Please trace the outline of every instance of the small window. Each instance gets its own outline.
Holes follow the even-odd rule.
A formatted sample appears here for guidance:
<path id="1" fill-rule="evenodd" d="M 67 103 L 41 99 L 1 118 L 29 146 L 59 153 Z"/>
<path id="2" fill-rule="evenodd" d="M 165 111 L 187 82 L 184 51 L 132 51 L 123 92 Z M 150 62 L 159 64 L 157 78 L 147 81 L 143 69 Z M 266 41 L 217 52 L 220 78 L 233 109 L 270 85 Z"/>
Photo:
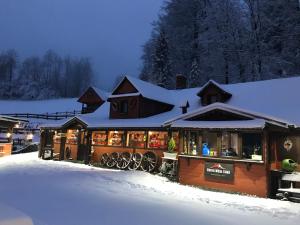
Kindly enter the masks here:
<path id="1" fill-rule="evenodd" d="M 124 131 L 109 131 L 108 138 L 108 145 L 111 146 L 123 146 L 124 140 Z"/>
<path id="2" fill-rule="evenodd" d="M 128 101 L 127 100 L 123 100 L 122 102 L 121 100 L 120 109 L 120 113 L 127 114 L 128 112 Z"/>
<path id="3" fill-rule="evenodd" d="M 95 145 L 106 145 L 107 143 L 107 132 L 105 131 L 96 131 L 98 132 L 93 132 L 92 135 L 92 144 Z"/>
<path id="4" fill-rule="evenodd" d="M 4 152 L 4 146 L 0 146 L 0 154 L 3 154 Z"/>
<path id="5" fill-rule="evenodd" d="M 167 149 L 168 135 L 168 134 L 169 133 L 165 132 L 149 131 L 148 134 L 148 148 L 163 149 Z"/>
<path id="6" fill-rule="evenodd" d="M 246 134 L 242 134 L 242 157 L 246 159 L 258 160 L 261 161 L 262 159 L 262 134 L 248 133 Z"/>
<path id="7" fill-rule="evenodd" d="M 143 131 L 128 131 L 127 134 L 127 141 L 126 145 L 127 147 L 140 148 L 145 148 L 146 138 L 145 132 Z"/>

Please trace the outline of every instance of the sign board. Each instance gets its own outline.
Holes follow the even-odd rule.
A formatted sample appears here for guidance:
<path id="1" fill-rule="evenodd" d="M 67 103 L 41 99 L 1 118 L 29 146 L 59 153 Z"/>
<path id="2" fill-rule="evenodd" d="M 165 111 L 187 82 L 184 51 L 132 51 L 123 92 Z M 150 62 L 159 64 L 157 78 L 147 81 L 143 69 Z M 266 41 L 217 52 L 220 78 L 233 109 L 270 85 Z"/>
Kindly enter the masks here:
<path id="1" fill-rule="evenodd" d="M 234 169 L 233 164 L 228 163 L 212 162 L 205 162 L 205 176 L 209 178 L 219 179 L 222 180 L 226 180 L 230 181 L 233 180 L 234 176 Z"/>

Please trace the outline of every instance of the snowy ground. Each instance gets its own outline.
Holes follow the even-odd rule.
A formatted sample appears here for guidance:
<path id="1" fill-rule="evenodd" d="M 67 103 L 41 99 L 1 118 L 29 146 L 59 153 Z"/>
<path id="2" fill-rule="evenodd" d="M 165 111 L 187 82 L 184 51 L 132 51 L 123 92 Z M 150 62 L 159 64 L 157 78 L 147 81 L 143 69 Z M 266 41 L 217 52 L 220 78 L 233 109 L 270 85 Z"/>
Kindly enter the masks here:
<path id="1" fill-rule="evenodd" d="M 61 99 L 39 100 L 28 101 L 16 100 L 0 100 L 0 114 L 11 114 L 20 113 L 43 114 L 47 113 L 66 112 L 66 111 L 71 112 L 75 110 L 81 110 L 81 103 L 77 103 L 77 98 L 66 98 L 65 99 Z"/>
<path id="2" fill-rule="evenodd" d="M 6 217 L 21 216 L 28 224 L 28 218 L 32 220 L 34 224 L 43 225 L 88 225 L 92 224 L 111 225 L 118 224 L 127 225 L 169 225 L 219 224 L 226 225 L 241 224 L 245 225 L 252 224 L 279 224 L 284 225 L 299 224 L 300 216 L 300 204 L 243 196 L 205 191 L 200 189 L 172 183 L 161 177 L 138 171 L 134 172 L 100 169 L 82 165 L 64 162 L 44 161 L 37 159 L 37 153 L 23 154 L 0 158 L 0 225 Z"/>

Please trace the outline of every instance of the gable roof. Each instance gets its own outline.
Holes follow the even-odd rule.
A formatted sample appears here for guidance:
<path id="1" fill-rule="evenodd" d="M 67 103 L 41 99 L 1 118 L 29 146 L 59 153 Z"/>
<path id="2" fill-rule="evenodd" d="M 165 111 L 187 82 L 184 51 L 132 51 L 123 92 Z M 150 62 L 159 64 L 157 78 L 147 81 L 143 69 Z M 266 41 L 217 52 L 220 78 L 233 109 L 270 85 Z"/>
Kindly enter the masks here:
<path id="1" fill-rule="evenodd" d="M 300 128 L 300 104 L 297 103 L 300 96 L 300 77 L 292 77 L 290 78 L 285 78 L 261 81 L 231 84 L 218 84 L 222 88 L 233 95 L 226 103 L 216 103 L 203 107 L 200 103 L 201 101 L 197 95 L 199 88 L 193 88 L 177 90 L 169 90 L 161 88 L 143 81 L 139 81 L 136 77 L 129 80 L 140 90 L 138 94 L 157 99 L 161 101 L 165 97 L 169 99 L 174 105 L 173 109 L 168 112 L 145 118 L 137 119 L 109 119 L 109 113 L 110 103 L 106 102 L 93 113 L 77 116 L 86 123 L 88 128 L 115 127 L 160 127 L 171 122 L 179 124 L 179 120 L 184 120 L 181 108 L 182 104 L 188 101 L 190 106 L 185 116 L 203 112 L 210 110 L 214 108 L 231 112 L 237 114 L 244 114 L 253 119 L 251 120 L 252 125 L 262 120 L 266 122 L 278 124 L 285 127 L 291 125 Z M 157 87 L 160 91 L 155 92 Z M 57 127 L 57 124 L 52 125 Z M 246 120 L 244 124 L 246 125 Z"/>
<path id="2" fill-rule="evenodd" d="M 213 80 L 209 80 L 206 84 L 205 83 L 197 94 L 200 97 L 202 97 L 205 92 L 205 91 L 209 86 L 213 86 L 217 88 L 221 93 L 227 96 L 227 98 L 229 98 L 233 95 L 223 87 L 220 84 Z"/>
<path id="3" fill-rule="evenodd" d="M 81 95 L 77 101 L 80 102 L 82 102 L 82 100 L 86 94 L 88 92 L 92 89 L 96 94 L 102 101 L 106 101 L 109 95 L 110 94 L 100 89 L 93 86 L 91 86 L 87 88 L 82 95 Z"/>
<path id="4" fill-rule="evenodd" d="M 79 118 L 79 117 L 76 116 L 68 120 L 63 124 L 62 123 L 62 128 L 67 128 L 74 123 L 80 124 L 82 127 L 86 128 L 87 126 L 87 125 L 84 121 Z"/>
<path id="5" fill-rule="evenodd" d="M 138 93 L 128 93 L 136 95 L 138 94 L 146 98 L 165 103 L 172 105 L 176 103 L 173 96 L 171 91 L 169 90 L 147 82 L 141 80 L 133 77 L 129 76 L 126 75 L 119 83 L 116 87 L 112 92 L 113 93 L 114 93 L 123 82 L 126 79 L 137 89 Z M 118 97 L 127 96 L 129 95 L 127 94 L 119 94 Z M 117 96 L 112 94 L 112 95 L 109 96 L 109 98 L 113 98 Z"/>
<path id="6" fill-rule="evenodd" d="M 108 96 L 111 94 L 107 92 L 96 87 L 92 86 L 91 88 L 93 88 L 93 89 L 102 100 L 106 101 L 108 97 Z"/>
<path id="7" fill-rule="evenodd" d="M 180 120 L 187 120 L 196 116 L 215 110 L 219 110 L 227 112 L 241 116 L 248 118 L 252 120 L 257 119 L 261 119 L 266 121 L 272 124 L 281 126 L 285 127 L 292 126 L 290 122 L 268 115 L 247 110 L 232 106 L 222 103 L 214 103 L 204 107 L 201 107 L 188 113 L 176 117 L 165 122 L 165 126 L 170 125 L 175 121 Z"/>

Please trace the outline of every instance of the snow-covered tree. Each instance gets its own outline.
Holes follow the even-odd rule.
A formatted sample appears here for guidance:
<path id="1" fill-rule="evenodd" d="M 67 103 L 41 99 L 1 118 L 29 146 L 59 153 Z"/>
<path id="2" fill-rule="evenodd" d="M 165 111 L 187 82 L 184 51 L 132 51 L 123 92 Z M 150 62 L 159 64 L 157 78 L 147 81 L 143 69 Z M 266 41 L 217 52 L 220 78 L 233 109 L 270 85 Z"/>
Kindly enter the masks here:
<path id="1" fill-rule="evenodd" d="M 153 56 L 153 72 L 152 72 L 155 77 L 156 82 L 160 85 L 166 88 L 171 88 L 172 84 L 173 84 L 172 80 L 171 65 L 169 57 L 169 49 L 167 39 L 164 31 L 162 30 L 161 30 L 155 44 L 155 48 Z"/>

